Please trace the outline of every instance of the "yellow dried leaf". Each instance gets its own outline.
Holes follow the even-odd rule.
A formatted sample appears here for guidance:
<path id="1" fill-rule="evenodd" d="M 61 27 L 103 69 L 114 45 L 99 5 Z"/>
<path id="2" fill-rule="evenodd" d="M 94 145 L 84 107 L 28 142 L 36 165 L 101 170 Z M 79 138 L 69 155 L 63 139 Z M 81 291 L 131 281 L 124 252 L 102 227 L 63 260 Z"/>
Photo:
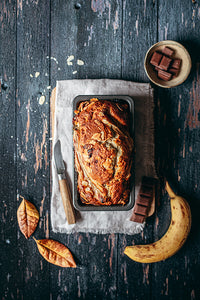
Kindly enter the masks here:
<path id="1" fill-rule="evenodd" d="M 17 211 L 17 216 L 19 227 L 21 231 L 27 239 L 32 235 L 36 228 L 39 220 L 39 213 L 34 205 L 30 202 L 23 198 L 23 199 Z"/>
<path id="2" fill-rule="evenodd" d="M 69 267 L 76 268 L 76 264 L 72 255 L 70 251 L 67 247 L 60 243 L 56 241 L 51 239 L 47 239 L 37 240 L 34 238 L 35 242 L 36 241 L 38 249 L 41 255 L 49 262 L 56 265 L 63 267 Z"/>

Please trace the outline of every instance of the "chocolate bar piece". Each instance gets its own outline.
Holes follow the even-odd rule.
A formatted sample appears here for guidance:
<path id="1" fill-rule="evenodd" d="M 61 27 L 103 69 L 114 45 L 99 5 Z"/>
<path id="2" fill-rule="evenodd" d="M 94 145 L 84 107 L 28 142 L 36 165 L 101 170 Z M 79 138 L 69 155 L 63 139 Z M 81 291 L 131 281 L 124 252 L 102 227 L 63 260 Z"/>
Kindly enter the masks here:
<path id="1" fill-rule="evenodd" d="M 159 70 L 158 73 L 158 77 L 163 80 L 166 81 L 170 80 L 172 76 L 172 74 L 162 70 Z"/>
<path id="2" fill-rule="evenodd" d="M 156 65 L 155 70 L 158 71 L 163 69 L 159 67 L 161 66 L 157 66 Z"/>
<path id="3" fill-rule="evenodd" d="M 162 53 L 170 57 L 171 57 L 174 52 L 171 48 L 167 47 L 165 47 L 162 51 Z"/>
<path id="4" fill-rule="evenodd" d="M 153 192 L 155 188 L 156 180 L 153 178 L 147 177 L 143 177 L 141 187 L 138 194 L 133 211 L 133 213 L 130 219 L 132 221 L 140 223 L 143 223 L 148 215 L 149 210 L 151 206 L 152 201 L 155 193 L 153 193 Z"/>
<path id="5" fill-rule="evenodd" d="M 143 186 L 141 187 L 139 193 L 141 196 L 152 197 L 153 192 L 152 187 L 152 186 L 141 185 Z"/>
<path id="6" fill-rule="evenodd" d="M 171 68 L 178 69 L 180 69 L 181 61 L 181 59 L 174 59 L 171 65 Z"/>
<path id="7" fill-rule="evenodd" d="M 172 59 L 165 56 L 163 56 L 159 65 L 159 69 L 160 68 L 163 70 L 167 71 L 167 69 L 168 69 L 170 64 L 172 60 Z"/>
<path id="8" fill-rule="evenodd" d="M 155 66 L 158 66 L 162 58 L 162 54 L 158 53 L 159 52 L 154 52 L 150 61 L 151 64 Z"/>
<path id="9" fill-rule="evenodd" d="M 179 70 L 180 69 L 171 68 L 167 71 L 170 72 L 173 76 L 174 78 L 174 76 L 177 77 L 178 76 Z"/>
<path id="10" fill-rule="evenodd" d="M 142 185 L 153 187 L 157 181 L 155 178 L 151 177 L 143 176 L 142 181 Z"/>
<path id="11" fill-rule="evenodd" d="M 148 197 L 142 195 L 138 195 L 137 199 L 137 203 L 144 206 L 148 206 L 150 201 L 152 200 L 150 199 L 152 198 Z"/>
<path id="12" fill-rule="evenodd" d="M 134 207 L 134 213 L 139 214 L 145 216 L 147 215 L 148 206 L 144 206 L 140 205 L 137 203 L 136 204 Z"/>
<path id="13" fill-rule="evenodd" d="M 132 214 L 131 219 L 130 217 L 130 221 L 136 222 L 139 223 L 143 223 L 145 219 L 145 217 L 141 215 L 135 214 L 136 213 Z"/>
<path id="14" fill-rule="evenodd" d="M 161 79 L 165 81 L 169 81 L 169 80 L 178 76 L 180 69 L 181 63 L 181 59 L 176 58 L 172 58 L 173 54 L 174 54 L 174 50 L 169 47 L 165 46 L 162 50 L 158 51 L 155 51 L 152 56 L 150 62 L 150 64 L 154 66 L 154 70 L 157 71 L 157 76 Z"/>

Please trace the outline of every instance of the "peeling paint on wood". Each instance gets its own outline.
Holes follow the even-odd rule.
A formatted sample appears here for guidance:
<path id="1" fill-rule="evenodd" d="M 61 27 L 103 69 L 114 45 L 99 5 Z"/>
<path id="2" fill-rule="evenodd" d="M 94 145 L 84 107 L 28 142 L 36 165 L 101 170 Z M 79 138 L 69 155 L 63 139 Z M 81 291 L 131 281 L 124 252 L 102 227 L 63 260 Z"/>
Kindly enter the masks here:
<path id="1" fill-rule="evenodd" d="M 46 195 L 46 190 L 44 186 L 43 189 L 43 196 L 41 201 L 40 212 L 40 217 L 42 217 L 43 213 L 44 203 Z M 41 224 L 41 219 L 40 222 Z M 41 228 L 41 225 L 40 226 Z"/>
<path id="2" fill-rule="evenodd" d="M 27 117 L 26 132 L 26 149 L 27 151 L 27 146 L 29 138 L 29 134 L 30 124 L 30 98 L 28 101 L 28 104 L 26 108 L 27 110 Z"/>
<path id="3" fill-rule="evenodd" d="M 168 294 L 168 290 L 169 288 L 168 283 L 169 281 L 167 277 L 166 279 L 166 289 L 165 293 L 166 297 Z"/>
<path id="4" fill-rule="evenodd" d="M 91 8 L 95 13 L 98 12 L 100 13 L 101 16 L 104 11 L 105 11 L 108 1 L 96 0 L 92 0 L 91 3 Z"/>
<path id="5" fill-rule="evenodd" d="M 115 19 L 113 23 L 114 34 L 115 32 L 116 34 L 116 31 L 119 27 L 118 11 L 116 11 L 115 14 Z"/>
<path id="6" fill-rule="evenodd" d="M 111 233 L 110 238 L 108 241 L 109 242 L 108 246 L 108 249 L 110 249 L 110 254 L 109 261 L 111 275 L 113 271 L 112 266 L 113 258 L 115 243 L 115 236 L 116 235 L 112 234 Z M 111 241 L 111 245 L 110 243 Z"/>
<path id="7" fill-rule="evenodd" d="M 18 0 L 17 3 L 17 16 L 19 17 L 20 12 L 22 12 L 23 4 L 23 0 Z"/>
<path id="8" fill-rule="evenodd" d="M 190 130 L 191 129 L 199 128 L 200 126 L 200 89 L 199 72 L 199 68 L 200 64 L 198 62 L 197 66 L 197 70 L 196 77 L 193 82 L 192 85 L 192 90 L 190 94 L 189 106 L 188 110 L 187 117 L 185 124 L 185 127 L 188 126 Z"/>
<path id="9" fill-rule="evenodd" d="M 46 119 L 43 119 L 43 129 L 42 140 L 41 144 L 39 144 L 39 140 L 36 137 L 36 132 L 34 135 L 34 145 L 35 151 L 36 163 L 34 164 L 35 174 L 37 174 L 38 170 L 42 168 L 43 152 L 43 147 L 45 147 L 46 140 L 46 136 L 48 132 L 47 121 Z M 48 159 L 47 152 L 45 156 L 44 155 L 45 161 L 45 168 L 48 164 Z"/>
<path id="10" fill-rule="evenodd" d="M 143 284 L 146 284 L 144 283 L 149 284 L 149 264 L 144 264 L 143 269 Z"/>

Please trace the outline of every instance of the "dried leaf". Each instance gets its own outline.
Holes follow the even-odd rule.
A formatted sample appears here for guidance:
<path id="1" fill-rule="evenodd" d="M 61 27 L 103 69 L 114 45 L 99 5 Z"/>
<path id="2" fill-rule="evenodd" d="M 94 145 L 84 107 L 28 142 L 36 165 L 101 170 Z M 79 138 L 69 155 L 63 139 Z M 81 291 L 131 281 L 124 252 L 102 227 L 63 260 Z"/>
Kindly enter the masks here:
<path id="1" fill-rule="evenodd" d="M 17 211 L 17 216 L 19 227 L 21 231 L 27 239 L 32 235 L 36 228 L 39 220 L 39 213 L 34 205 L 30 202 L 23 198 L 23 199 Z"/>
<path id="2" fill-rule="evenodd" d="M 67 247 L 60 243 L 56 241 L 51 239 L 47 239 L 37 240 L 34 238 L 35 242 L 36 241 L 38 249 L 41 255 L 49 262 L 56 265 L 63 267 L 69 267 L 76 268 L 76 264 L 72 255 L 70 251 Z"/>

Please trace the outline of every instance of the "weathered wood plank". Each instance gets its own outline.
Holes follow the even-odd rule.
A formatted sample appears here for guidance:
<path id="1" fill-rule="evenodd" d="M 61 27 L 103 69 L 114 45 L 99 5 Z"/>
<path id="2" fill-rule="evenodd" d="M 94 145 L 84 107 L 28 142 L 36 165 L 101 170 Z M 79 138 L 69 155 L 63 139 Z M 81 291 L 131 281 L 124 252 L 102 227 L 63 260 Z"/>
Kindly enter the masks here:
<path id="1" fill-rule="evenodd" d="M 157 34 L 157 1 L 124 1 L 123 12 L 123 28 L 122 63 L 122 78 L 128 80 L 144 82 L 148 81 L 143 66 L 144 59 L 146 52 L 150 46 L 156 42 Z M 140 234 L 132 236 L 119 235 L 118 252 L 118 299 L 151 299 L 151 292 L 152 276 L 151 265 L 140 264 L 133 261 L 124 254 L 124 250 L 127 245 L 150 243 L 153 239 L 154 216 L 148 220 L 144 230 L 145 231 Z"/>
<path id="2" fill-rule="evenodd" d="M 200 30 L 199 21 L 199 3 L 192 4 L 192 1 L 178 1 L 171 4 L 165 1 L 159 8 L 159 32 L 159 40 L 166 39 L 172 39 L 178 41 L 186 46 L 191 55 L 193 63 L 193 67 L 190 75 L 186 82 L 180 86 L 167 91 L 159 89 L 159 95 L 161 112 L 160 117 L 160 145 L 167 145 L 165 150 L 163 146 L 160 147 L 162 158 L 162 174 L 169 176 L 176 188 L 176 191 L 182 194 L 187 198 L 192 210 L 193 224 L 191 234 L 188 240 L 181 250 L 174 256 L 163 262 L 154 265 L 153 271 L 155 274 L 155 278 L 153 292 L 156 298 L 162 299 L 168 297 L 171 299 L 199 299 L 200 295 L 200 290 L 197 279 L 199 272 L 199 259 L 197 254 L 200 241 L 200 233 L 197 229 L 198 225 L 198 212 L 200 207 L 199 196 L 199 188 L 198 179 L 200 175 L 199 160 L 199 155 L 196 150 L 199 145 L 199 135 L 200 123 L 198 119 L 199 107 L 199 72 L 197 63 L 199 60 L 199 34 Z M 169 224 L 169 200 L 166 195 L 157 214 L 157 225 L 155 228 L 156 239 L 160 238 L 167 229 L 166 224 Z"/>
<path id="3" fill-rule="evenodd" d="M 114 1 L 96 1 L 92 0 L 90 1 L 79 2 L 82 4 L 80 9 L 76 9 L 73 2 L 53 1 L 52 6 L 52 23 L 51 30 L 52 34 L 51 53 L 51 68 L 52 84 L 55 85 L 55 81 L 63 79 L 108 78 L 120 78 L 121 72 L 121 44 L 122 22 L 122 0 Z"/>
<path id="4" fill-rule="evenodd" d="M 122 1 L 95 1 L 82 1 L 80 9 L 75 9 L 74 2 L 52 1 L 51 28 L 52 41 L 51 44 L 51 84 L 55 85 L 56 80 L 65 79 L 106 78 L 120 78 L 121 74 L 121 52 L 122 30 Z M 51 269 L 51 292 L 52 298 L 77 299 L 115 299 L 117 286 L 117 251 L 118 235 L 110 235 L 78 234 L 73 235 L 53 234 L 52 235 L 66 244 L 74 254 L 78 261 L 80 262 L 81 268 L 74 270 L 67 270 Z M 59 286 L 54 285 L 59 281 Z"/>
<path id="5" fill-rule="evenodd" d="M 148 78 L 145 73 L 144 68 L 144 61 L 145 55 L 150 46 L 157 42 L 157 0 L 145 1 L 129 1 L 125 0 L 127 1 L 123 1 L 123 34 L 122 57 L 122 78 L 128 80 L 139 82 L 147 82 Z"/>
<path id="6" fill-rule="evenodd" d="M 49 54 L 50 5 L 49 1 L 42 1 L 17 1 L 17 100 L 17 181 L 18 193 L 22 195 L 35 204 L 40 213 L 40 219 L 39 224 L 34 235 L 37 239 L 42 238 L 49 237 L 49 88 L 49 62 L 46 58 Z M 27 299 L 31 296 L 34 299 L 45 299 L 49 298 L 49 265 L 41 256 L 38 252 L 35 242 L 31 239 L 27 241 L 18 229 L 17 240 L 18 238 L 17 259 L 17 265 L 18 275 L 16 279 L 18 291 L 20 298 Z"/>
<path id="7" fill-rule="evenodd" d="M 0 275 L 0 299 L 16 299 L 17 296 L 15 283 L 17 258 L 15 250 L 17 246 L 16 235 L 17 235 L 16 224 L 16 162 L 15 125 L 16 121 L 15 108 L 15 85 L 16 63 L 16 16 L 15 1 L 1 1 L 0 4 L 0 78 L 7 82 L 8 87 L 6 90 L 0 89 L 0 200 L 0 211 L 1 215 L 0 220 L 0 234 L 1 238 L 0 247 L 0 266 L 1 270 Z"/>
<path id="8" fill-rule="evenodd" d="M 71 269 L 51 268 L 51 294 L 52 299 L 116 299 L 116 294 L 117 284 L 116 280 L 117 258 L 117 235 L 107 235 L 83 234 L 77 233 L 72 235 L 68 235 L 65 237 L 60 235 L 60 239 L 65 240 L 65 244 L 69 247 L 73 254 L 78 265 L 77 269 Z M 59 237 L 59 234 L 55 235 Z"/>

